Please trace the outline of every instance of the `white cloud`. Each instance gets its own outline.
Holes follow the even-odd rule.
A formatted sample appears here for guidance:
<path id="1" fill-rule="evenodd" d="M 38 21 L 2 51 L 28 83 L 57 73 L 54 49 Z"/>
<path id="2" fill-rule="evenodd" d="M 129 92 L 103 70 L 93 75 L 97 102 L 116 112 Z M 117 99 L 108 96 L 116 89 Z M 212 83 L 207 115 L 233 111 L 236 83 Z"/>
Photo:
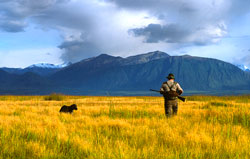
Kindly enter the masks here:
<path id="1" fill-rule="evenodd" d="M 26 31 L 28 25 L 37 25 L 41 28 L 50 29 L 54 29 L 59 31 L 63 42 L 60 45 L 63 60 L 75 62 L 88 57 L 97 55 L 101 53 L 105 53 L 124 56 L 156 50 L 160 50 L 170 52 L 177 52 L 187 47 L 191 50 L 196 50 L 197 54 L 202 51 L 204 47 L 199 47 L 206 45 L 206 49 L 220 53 L 212 49 L 216 46 L 217 48 L 224 47 L 219 43 L 230 34 L 230 27 L 235 20 L 243 15 L 249 13 L 250 1 L 226 0 L 205 0 L 201 1 L 193 0 L 188 1 L 184 0 L 120 0 L 44 0 L 37 1 L 30 0 L 0 0 L 0 29 L 9 32 L 21 32 Z M 134 29 L 135 36 L 127 32 Z M 214 54 L 206 51 L 207 56 L 214 56 Z M 228 50 L 221 48 L 221 55 Z M 154 24 L 162 27 L 149 28 Z M 29 53 L 34 57 L 36 54 Z"/>

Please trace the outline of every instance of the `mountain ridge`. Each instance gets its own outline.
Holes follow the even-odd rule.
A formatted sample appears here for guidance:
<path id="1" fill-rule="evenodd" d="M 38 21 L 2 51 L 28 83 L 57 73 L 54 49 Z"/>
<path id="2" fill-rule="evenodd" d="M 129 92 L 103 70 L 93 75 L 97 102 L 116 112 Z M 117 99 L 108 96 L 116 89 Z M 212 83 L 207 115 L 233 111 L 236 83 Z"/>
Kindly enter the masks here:
<path id="1" fill-rule="evenodd" d="M 28 72 L 32 72 L 37 74 L 41 76 L 48 76 L 65 67 L 71 64 L 72 63 L 65 63 L 58 65 L 51 64 L 47 63 L 37 63 L 39 64 L 34 64 L 24 68 L 12 68 L 4 67 L 0 68 L 0 70 L 3 70 L 9 73 L 14 74 L 20 75 L 24 74 Z"/>
<path id="2" fill-rule="evenodd" d="M 10 88 L 0 85 L 0 94 L 4 94 L 3 90 L 10 89 L 15 93 L 15 86 L 19 86 L 16 92 L 21 93 L 24 89 L 26 94 L 45 94 L 51 92 L 55 92 L 76 95 L 107 95 L 106 92 L 123 92 L 123 95 L 135 94 L 134 92 L 145 92 L 140 95 L 148 95 L 149 88 L 159 89 L 166 78 L 165 78 L 170 72 L 175 74 L 176 79 L 184 89 L 184 92 L 233 92 L 235 90 L 250 90 L 250 75 L 241 70 L 234 65 L 217 59 L 189 56 L 170 56 L 164 52 L 156 51 L 124 58 L 117 56 L 113 56 L 105 54 L 83 60 L 60 69 L 50 75 L 45 76 L 30 74 L 25 74 L 21 77 L 17 75 L 13 75 L 9 74 L 8 77 L 17 79 L 17 80 L 8 80 L 13 82 L 12 83 L 5 80 Z M 22 81 L 18 85 L 18 79 Z M 0 72 L 0 80 L 1 78 L 1 70 Z M 114 93 L 116 96 L 118 93 Z"/>

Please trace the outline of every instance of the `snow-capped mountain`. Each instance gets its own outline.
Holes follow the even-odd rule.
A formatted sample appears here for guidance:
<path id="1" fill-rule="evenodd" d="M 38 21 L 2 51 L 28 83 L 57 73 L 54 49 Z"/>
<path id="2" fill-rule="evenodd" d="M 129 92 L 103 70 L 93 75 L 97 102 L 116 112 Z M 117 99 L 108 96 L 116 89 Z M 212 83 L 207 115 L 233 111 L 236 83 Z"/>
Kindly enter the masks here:
<path id="1" fill-rule="evenodd" d="M 244 71 L 250 72 L 250 69 L 245 65 L 240 64 L 236 64 L 237 67 Z"/>
<path id="2" fill-rule="evenodd" d="M 65 67 L 71 64 L 72 63 L 65 63 L 58 65 L 51 64 L 47 63 L 40 63 L 38 64 L 34 64 L 30 66 L 26 67 L 27 68 L 32 68 L 36 67 L 41 68 L 46 68 L 57 69 Z"/>
<path id="3" fill-rule="evenodd" d="M 34 64 L 25 68 L 21 69 L 23 68 L 9 68 L 3 67 L 5 68 L 0 68 L 0 69 L 12 74 L 16 74 L 21 75 L 25 73 L 30 72 L 37 74 L 41 76 L 48 76 L 54 73 L 62 68 L 66 67 L 72 64 L 70 63 L 65 63 L 58 65 L 51 64 L 47 63 L 41 63 L 37 64 Z"/>

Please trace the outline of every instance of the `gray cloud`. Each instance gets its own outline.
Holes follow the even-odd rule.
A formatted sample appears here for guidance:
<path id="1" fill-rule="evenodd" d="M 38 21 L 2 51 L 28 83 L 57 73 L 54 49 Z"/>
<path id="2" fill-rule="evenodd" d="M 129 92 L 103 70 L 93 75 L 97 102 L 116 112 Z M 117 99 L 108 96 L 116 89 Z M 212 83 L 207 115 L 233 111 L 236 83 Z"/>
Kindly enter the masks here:
<path id="1" fill-rule="evenodd" d="M 129 9 L 136 10 L 141 9 L 139 10 L 144 10 L 156 13 L 161 13 L 165 12 L 170 13 L 176 13 L 183 14 L 181 13 L 188 14 L 192 14 L 197 13 L 206 12 L 212 15 L 215 13 L 220 13 L 221 14 L 217 14 L 217 17 L 213 17 L 213 19 L 224 16 L 230 16 L 235 15 L 244 14 L 250 10 L 249 5 L 250 5 L 250 1 L 248 0 L 219 0 L 221 1 L 215 0 L 207 0 L 203 1 L 191 0 L 188 1 L 184 0 L 175 0 L 177 1 L 169 0 L 117 0 L 99 0 L 102 1 L 107 1 L 115 4 L 119 7 Z M 209 16 L 208 14 L 205 18 Z M 205 15 L 201 15 L 199 16 L 203 16 Z M 195 15 L 198 16 L 200 15 Z"/>
<path id="2" fill-rule="evenodd" d="M 17 32 L 21 32 L 25 30 L 23 29 L 28 25 L 24 22 L 16 21 L 9 21 L 5 22 L 0 22 L 0 26 L 1 30 L 8 32 L 15 32 L 13 33 Z"/>
<path id="3" fill-rule="evenodd" d="M 46 8 L 45 3 L 46 5 L 47 1 L 35 1 L 38 2 L 37 5 L 34 5 L 35 3 L 31 1 L 25 0 L 1 0 L 0 3 L 1 3 L 0 8 L 0 29 L 7 32 L 20 32 L 24 31 L 25 27 L 27 27 L 28 26 L 26 22 L 25 23 L 25 18 L 29 17 L 33 13 L 40 9 Z"/>
<path id="4" fill-rule="evenodd" d="M 87 38 L 86 39 L 87 34 L 86 33 L 82 33 L 78 36 L 75 36 L 71 35 L 68 39 L 68 40 L 65 39 L 63 43 L 61 45 L 57 46 L 64 51 L 63 52 L 61 56 L 61 59 L 66 62 L 70 62 L 74 63 L 79 61 L 87 57 L 91 57 L 101 52 L 101 51 L 95 43 Z"/>
<path id="5" fill-rule="evenodd" d="M 139 28 L 131 29 L 130 32 L 131 32 L 136 36 L 141 36 L 145 37 L 145 42 L 150 43 L 166 42 L 167 43 L 175 43 L 193 45 L 207 45 L 215 42 L 219 39 L 226 33 L 226 29 L 225 29 L 223 24 L 217 26 L 215 27 L 220 29 L 218 33 L 214 32 L 212 32 L 214 28 L 203 28 L 202 27 L 198 28 L 193 28 L 183 27 L 177 24 L 170 24 L 166 25 L 156 24 L 149 24 L 149 25 L 143 28 Z M 211 31 L 208 30 L 211 29 Z"/>
<path id="6" fill-rule="evenodd" d="M 181 43 L 179 44 L 186 43 L 192 45 L 208 45 L 219 42 L 221 38 L 226 36 L 228 32 L 227 25 L 230 25 L 232 19 L 240 15 L 245 14 L 250 11 L 250 1 L 246 0 L 241 1 L 233 0 L 223 0 L 219 1 L 213 0 L 200 1 L 192 0 L 189 1 L 183 0 L 174 1 L 170 0 L 158 0 L 157 2 L 154 0 L 145 0 L 143 1 L 139 0 L 133 1 L 135 0 L 109 0 L 110 3 L 113 3 L 122 8 L 133 10 L 137 10 L 146 11 L 160 20 L 162 24 L 150 24 L 147 26 L 140 28 L 136 28 L 129 30 L 134 33 L 133 35 L 137 36 L 141 36 L 145 38 L 145 42 L 152 43 L 152 42 Z M 184 45 L 180 45 L 181 48 Z"/>
<path id="7" fill-rule="evenodd" d="M 239 18 L 236 16 L 240 16 L 242 15 L 250 12 L 250 1 L 248 0 L 231 0 L 230 11 L 229 9 L 228 15 L 230 16 L 234 16 L 231 18 Z"/>
<path id="8" fill-rule="evenodd" d="M 75 62 L 85 58 L 99 54 L 104 52 L 118 54 L 122 52 L 138 50 L 144 47 L 144 51 L 153 47 L 157 50 L 164 49 L 171 45 L 176 49 L 186 46 L 208 45 L 213 44 L 218 42 L 227 35 L 228 31 L 227 27 L 233 19 L 249 12 L 250 0 L 207 0 L 203 1 L 191 0 L 121 0 L 98 0 L 104 4 L 98 4 L 98 1 L 80 0 L 41 0 L 37 1 L 31 0 L 0 0 L 0 29 L 7 32 L 22 32 L 31 23 L 37 25 L 41 28 L 58 30 L 61 34 L 62 42 L 58 47 L 63 51 L 61 58 L 65 61 Z M 145 12 L 147 18 L 156 18 L 158 22 L 150 22 L 153 24 L 145 24 L 145 26 L 137 25 L 135 27 L 123 29 L 118 23 L 122 21 L 122 16 L 117 19 L 117 14 L 123 12 L 132 12 L 138 13 Z M 133 34 L 128 35 L 128 32 Z"/>
<path id="9" fill-rule="evenodd" d="M 100 50 L 97 49 L 99 48 L 92 43 L 93 42 L 81 41 L 64 41 L 59 47 L 59 48 L 64 50 L 64 51 L 61 57 L 63 61 L 77 62 L 87 57 L 90 57 L 97 54 L 99 52 L 100 54 Z"/>
<path id="10" fill-rule="evenodd" d="M 181 0 L 176 1 L 170 0 L 157 0 L 157 2 L 154 0 L 125 0 L 127 1 L 121 0 L 108 0 L 109 2 L 114 3 L 118 6 L 123 8 L 134 9 L 141 9 L 152 10 L 157 11 L 155 10 L 161 11 L 166 9 L 175 10 L 175 8 L 188 8 L 192 6 L 192 4 L 185 2 L 187 1 Z M 191 10 L 193 10 L 192 8 Z"/>
<path id="11" fill-rule="evenodd" d="M 27 19 L 41 14 L 50 8 L 61 3 L 65 3 L 69 0 L 41 0 L 37 1 L 29 0 L 1 0 L 0 3 L 1 3 L 0 8 L 0 29 L 5 31 L 8 32 L 22 32 L 28 26 L 26 21 Z"/>
<path id="12" fill-rule="evenodd" d="M 53 6 L 44 11 L 37 15 L 33 18 L 36 23 L 49 28 L 54 28 L 60 31 L 62 35 L 63 41 L 59 47 L 62 51 L 61 59 L 66 62 L 76 62 L 81 60 L 85 58 L 91 57 L 100 54 L 111 44 L 107 44 L 106 39 L 111 32 L 115 32 L 116 28 L 110 27 L 113 25 L 112 18 L 112 8 L 108 7 L 103 7 L 99 6 L 92 2 L 84 1 L 77 1 L 75 2 L 67 3 Z M 112 41 L 110 38 L 110 42 Z"/>
<path id="13" fill-rule="evenodd" d="M 147 27 L 143 28 L 141 28 L 131 29 L 130 32 L 133 32 L 135 36 L 145 36 L 146 40 L 146 42 L 151 43 L 156 43 L 160 41 L 162 41 L 170 43 L 181 43 L 185 41 L 185 39 L 192 33 L 188 30 L 183 30 L 186 28 L 181 28 L 181 27 L 175 24 L 163 25 L 163 26 L 159 24 L 149 24 Z"/>
<path id="14" fill-rule="evenodd" d="M 90 11 L 88 9 L 83 11 L 84 10 L 82 10 L 76 6 L 68 5 L 58 5 L 51 8 L 50 8 L 43 12 L 33 17 L 35 21 L 41 25 L 52 28 L 57 28 L 58 30 L 62 30 L 62 28 L 66 28 L 72 30 L 76 30 L 80 32 L 92 29 L 94 27 L 94 18 L 93 20 L 94 15 L 89 14 Z M 74 10 L 70 9 L 72 8 L 76 8 Z"/>
<path id="15" fill-rule="evenodd" d="M 59 48 L 62 49 L 62 54 L 61 58 L 65 61 L 75 62 L 87 57 L 95 55 L 99 53 L 98 47 L 93 40 L 91 42 L 91 34 L 95 31 L 97 24 L 97 14 L 99 14 L 99 11 L 92 12 L 96 9 L 94 5 L 85 1 L 81 3 L 79 2 L 72 2 L 69 0 L 41 0 L 37 1 L 31 0 L 0 0 L 0 30 L 8 32 L 23 32 L 28 25 L 27 22 L 31 23 L 35 23 L 40 28 L 51 29 L 49 28 L 55 29 L 60 31 L 62 35 L 63 41 Z M 80 35 L 83 34 L 84 36 Z"/>

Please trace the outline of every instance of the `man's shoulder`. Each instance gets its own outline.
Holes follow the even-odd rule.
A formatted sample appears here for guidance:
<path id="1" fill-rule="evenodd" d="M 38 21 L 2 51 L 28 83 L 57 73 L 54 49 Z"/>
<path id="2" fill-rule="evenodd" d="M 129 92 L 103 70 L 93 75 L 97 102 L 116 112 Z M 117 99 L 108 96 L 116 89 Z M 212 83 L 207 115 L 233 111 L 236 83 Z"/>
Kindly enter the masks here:
<path id="1" fill-rule="evenodd" d="M 181 85 L 177 82 L 175 81 L 171 82 L 173 81 L 166 81 L 162 83 L 165 84 L 170 85 L 168 84 L 173 85 L 171 84 L 177 85 Z"/>
<path id="2" fill-rule="evenodd" d="M 175 82 L 175 85 L 179 86 L 181 85 L 177 82 Z"/>

